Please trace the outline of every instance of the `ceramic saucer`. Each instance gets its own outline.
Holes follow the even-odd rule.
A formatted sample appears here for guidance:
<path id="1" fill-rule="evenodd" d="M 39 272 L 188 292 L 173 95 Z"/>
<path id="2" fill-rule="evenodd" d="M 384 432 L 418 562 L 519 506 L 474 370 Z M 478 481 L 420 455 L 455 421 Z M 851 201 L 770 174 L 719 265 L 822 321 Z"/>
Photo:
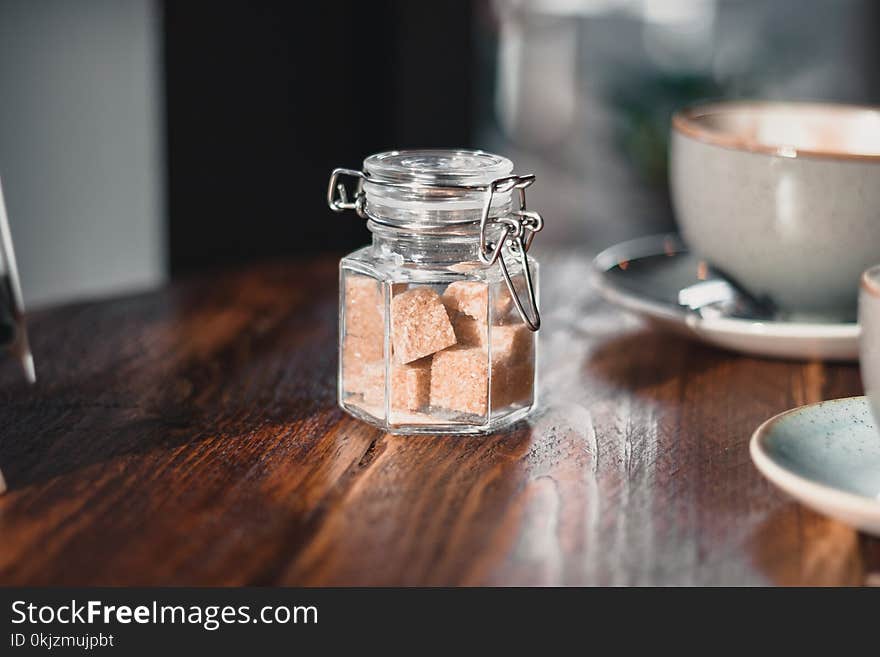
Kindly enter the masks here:
<path id="1" fill-rule="evenodd" d="M 755 432 L 750 443 L 751 457 L 760 472 L 773 483 L 808 507 L 872 534 L 880 537 L 880 435 L 872 418 L 866 397 L 854 397 L 817 403 L 787 411 L 764 422 Z"/>
<path id="2" fill-rule="evenodd" d="M 853 361 L 858 359 L 859 328 L 857 323 L 813 323 L 751 317 L 704 317 L 679 304 L 678 292 L 697 283 L 705 276 L 706 262 L 690 252 L 677 235 L 670 234 L 637 239 L 619 244 L 600 253 L 593 262 L 597 287 L 607 300 L 668 329 L 699 338 L 714 345 L 749 354 L 779 358 Z"/>

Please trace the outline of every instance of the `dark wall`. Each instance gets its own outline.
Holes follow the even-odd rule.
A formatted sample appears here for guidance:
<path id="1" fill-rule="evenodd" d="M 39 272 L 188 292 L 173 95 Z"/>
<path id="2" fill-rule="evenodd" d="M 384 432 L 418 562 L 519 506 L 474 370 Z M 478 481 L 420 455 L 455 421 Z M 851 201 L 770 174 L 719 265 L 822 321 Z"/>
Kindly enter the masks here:
<path id="1" fill-rule="evenodd" d="M 164 11 L 170 260 L 172 273 L 281 255 L 350 249 L 369 240 L 362 221 L 353 214 L 335 215 L 326 208 L 325 198 L 328 175 L 334 166 L 358 167 L 365 155 L 385 149 L 426 146 L 473 146 L 473 8 L 470 2 L 351 2 L 305 3 L 240 0 L 211 2 L 166 1 Z"/>

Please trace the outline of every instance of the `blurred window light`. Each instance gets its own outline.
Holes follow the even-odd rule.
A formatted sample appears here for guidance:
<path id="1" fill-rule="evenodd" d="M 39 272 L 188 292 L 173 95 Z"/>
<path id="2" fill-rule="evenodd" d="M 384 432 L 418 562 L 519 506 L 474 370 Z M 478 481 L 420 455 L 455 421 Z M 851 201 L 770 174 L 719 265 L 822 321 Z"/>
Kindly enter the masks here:
<path id="1" fill-rule="evenodd" d="M 643 45 L 646 53 L 654 65 L 662 69 L 671 70 L 706 70 L 711 69 L 713 57 L 714 32 L 717 10 L 717 0 L 644 0 L 642 16 L 643 24 Z"/>
<path id="2" fill-rule="evenodd" d="M 716 8 L 716 0 L 642 0 L 641 18 L 646 22 L 669 25 L 701 24 L 713 19 Z"/>
<path id="3" fill-rule="evenodd" d="M 641 15 L 643 0 L 496 0 L 495 4 L 497 12 L 510 9 L 545 15 L 573 17 L 588 17 L 617 12 L 622 12 L 634 15 Z"/>
<path id="4" fill-rule="evenodd" d="M 680 24 L 698 20 L 708 12 L 714 12 L 715 0 L 494 0 L 496 10 L 501 11 L 506 9 L 544 15 L 575 17 L 591 17 L 614 13 L 625 14 L 648 22 L 670 24 Z"/>
<path id="5" fill-rule="evenodd" d="M 506 133 L 532 145 L 560 143 L 572 130 L 577 110 L 578 96 L 577 46 L 578 30 L 576 24 L 556 16 L 544 16 L 536 21 L 527 20 L 526 15 L 518 12 L 500 13 L 500 37 L 498 41 L 498 71 L 496 81 L 496 111 L 500 125 Z"/>

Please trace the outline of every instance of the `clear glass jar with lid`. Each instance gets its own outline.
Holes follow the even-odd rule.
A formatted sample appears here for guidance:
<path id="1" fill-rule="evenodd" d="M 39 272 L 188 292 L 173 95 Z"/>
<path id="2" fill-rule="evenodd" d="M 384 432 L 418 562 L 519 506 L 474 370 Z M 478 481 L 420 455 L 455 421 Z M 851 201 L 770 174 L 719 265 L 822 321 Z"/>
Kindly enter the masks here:
<path id="1" fill-rule="evenodd" d="M 536 178 L 514 174 L 510 159 L 480 151 L 450 150 L 389 151 L 365 158 L 362 170 L 335 169 L 330 179 L 327 202 L 333 211 L 354 210 L 367 221 L 373 243 L 348 255 L 340 262 L 339 353 L 338 401 L 346 412 L 392 433 L 485 433 L 525 417 L 535 405 L 536 332 L 541 324 L 537 300 L 538 264 L 527 252 L 535 233 L 544 226 L 540 214 L 526 209 L 525 190 Z M 347 176 L 357 180 L 351 194 L 343 181 Z"/>

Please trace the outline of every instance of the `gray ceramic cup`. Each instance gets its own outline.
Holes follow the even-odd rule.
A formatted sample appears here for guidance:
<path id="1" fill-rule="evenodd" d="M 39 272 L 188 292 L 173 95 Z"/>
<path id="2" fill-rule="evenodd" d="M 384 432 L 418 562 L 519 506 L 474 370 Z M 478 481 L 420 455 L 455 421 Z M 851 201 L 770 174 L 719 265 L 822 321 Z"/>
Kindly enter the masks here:
<path id="1" fill-rule="evenodd" d="M 880 109 L 832 104 L 739 101 L 703 105 L 681 110 L 673 116 L 670 159 L 670 185 L 677 218 L 684 239 L 692 249 L 732 277 L 756 297 L 769 299 L 783 312 L 797 319 L 824 321 L 855 320 L 860 274 L 880 256 Z"/>
<path id="2" fill-rule="evenodd" d="M 876 424 L 880 428 L 880 264 L 865 271 L 862 276 L 859 300 L 859 308 L 858 315 L 861 332 L 860 343 L 860 365 L 863 384 L 873 412 Z"/>

